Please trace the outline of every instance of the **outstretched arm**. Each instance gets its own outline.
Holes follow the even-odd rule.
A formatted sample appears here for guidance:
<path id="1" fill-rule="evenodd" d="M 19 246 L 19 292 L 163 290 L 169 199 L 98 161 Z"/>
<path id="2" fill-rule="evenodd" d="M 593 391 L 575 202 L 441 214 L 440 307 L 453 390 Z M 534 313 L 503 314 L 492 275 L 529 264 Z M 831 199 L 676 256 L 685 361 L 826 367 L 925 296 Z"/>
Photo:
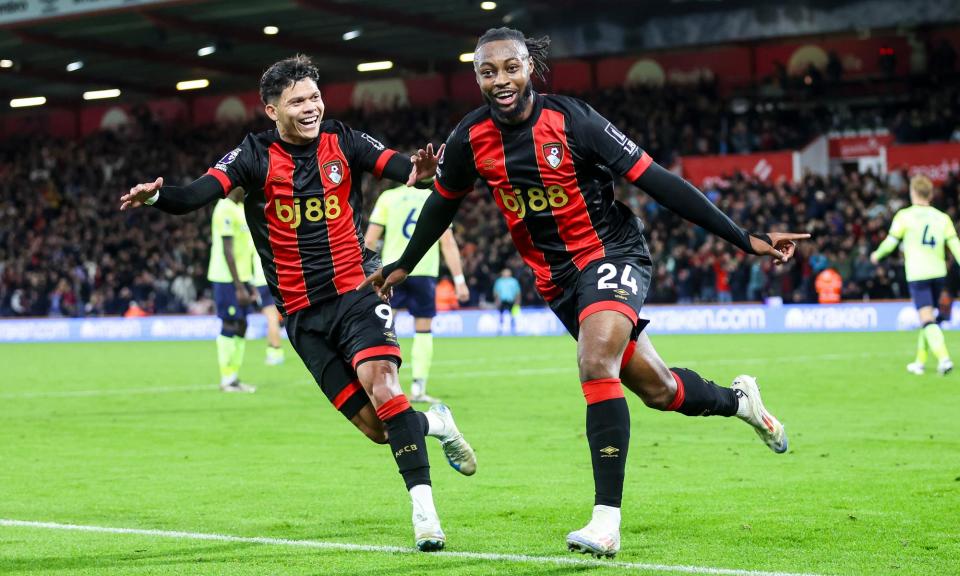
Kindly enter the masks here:
<path id="1" fill-rule="evenodd" d="M 660 204 L 677 214 L 749 253 L 754 253 L 747 231 L 739 227 L 696 188 L 682 178 L 653 162 L 649 166 L 634 183 Z"/>
<path id="2" fill-rule="evenodd" d="M 136 208 L 143 205 L 151 205 L 165 212 L 180 215 L 195 210 L 223 197 L 223 187 L 217 179 L 210 175 L 205 175 L 184 187 L 170 186 L 163 186 L 163 177 L 157 178 L 153 183 L 141 183 L 131 188 L 129 192 L 121 197 L 121 210 Z"/>
<path id="3" fill-rule="evenodd" d="M 719 209 L 696 188 L 677 175 L 652 162 L 633 183 L 638 186 L 660 204 L 689 221 L 722 238 L 748 253 L 771 256 L 779 263 L 788 261 L 792 256 L 795 249 L 794 240 L 809 238 L 809 234 L 792 234 L 784 233 L 752 234 L 740 227 Z"/>
<path id="4" fill-rule="evenodd" d="M 577 120 L 570 125 L 584 159 L 609 167 L 612 171 L 625 177 L 643 190 L 660 204 L 682 217 L 698 225 L 749 253 L 772 256 L 777 263 L 787 262 L 795 250 L 794 240 L 809 238 L 807 234 L 772 233 L 768 234 L 749 234 L 715 206 L 696 188 L 678 176 L 658 165 L 634 142 L 605 118 L 584 102 L 574 99 L 564 99 L 571 116 Z"/>
<path id="5" fill-rule="evenodd" d="M 400 258 L 395 262 L 386 265 L 366 279 L 359 287 L 373 285 L 381 297 L 388 300 L 393 286 L 403 281 L 409 273 L 449 227 L 462 201 L 462 197 L 451 199 L 447 199 L 434 189 L 427 199 L 422 209 L 412 236 Z"/>

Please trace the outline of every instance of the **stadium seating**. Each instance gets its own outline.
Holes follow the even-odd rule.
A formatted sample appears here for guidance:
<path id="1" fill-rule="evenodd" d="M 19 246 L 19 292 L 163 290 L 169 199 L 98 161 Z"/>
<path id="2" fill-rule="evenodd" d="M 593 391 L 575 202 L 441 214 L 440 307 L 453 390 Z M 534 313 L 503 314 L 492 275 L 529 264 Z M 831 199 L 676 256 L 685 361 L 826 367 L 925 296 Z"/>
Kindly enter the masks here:
<path id="1" fill-rule="evenodd" d="M 3 142 L 0 157 L 0 316 L 63 316 L 120 315 L 135 307 L 150 313 L 207 312 L 210 308 L 205 276 L 209 245 L 209 211 L 176 218 L 149 210 L 119 213 L 117 199 L 131 184 L 163 175 L 168 183 L 187 183 L 240 141 L 244 132 L 269 127 L 263 118 L 245 126 L 211 126 L 198 129 L 159 125 L 141 114 L 124 133 L 102 132 L 80 141 L 64 142 L 41 136 Z M 785 301 L 816 302 L 815 275 L 829 265 L 844 278 L 843 295 L 848 299 L 905 297 L 907 290 L 896 258 L 877 268 L 868 263 L 868 253 L 882 238 L 892 212 L 906 201 L 906 176 L 851 173 L 828 178 L 810 176 L 798 183 L 769 183 L 741 175 L 722 188 L 710 187 L 704 192 L 740 224 L 756 230 L 779 228 L 812 232 L 815 240 L 802 245 L 798 259 L 783 268 L 745 256 L 671 215 L 630 186 L 620 186 L 619 196 L 643 218 L 657 267 L 650 302 L 740 301 L 779 297 Z M 756 151 L 800 146 L 818 133 L 857 126 L 886 127 L 900 141 L 960 138 L 960 89 L 939 87 L 918 100 L 860 106 L 808 107 L 763 104 L 734 115 L 735 103 L 720 99 L 710 85 L 681 88 L 624 88 L 583 95 L 603 114 L 622 127 L 657 160 L 668 165 L 676 155 Z M 488 195 L 476 192 L 462 209 L 455 227 L 476 306 L 491 301 L 491 285 L 501 267 L 513 268 L 524 287 L 526 304 L 538 303 L 529 271 L 523 266 Z M 462 111 L 457 105 L 383 111 L 354 111 L 337 117 L 358 129 L 365 129 L 395 148 L 408 151 L 429 141 L 440 142 Z M 959 178 L 953 173 L 934 202 L 957 220 Z M 367 186 L 366 211 L 383 185 L 370 180 Z M 955 292 L 960 282 L 951 275 L 951 289 Z"/>

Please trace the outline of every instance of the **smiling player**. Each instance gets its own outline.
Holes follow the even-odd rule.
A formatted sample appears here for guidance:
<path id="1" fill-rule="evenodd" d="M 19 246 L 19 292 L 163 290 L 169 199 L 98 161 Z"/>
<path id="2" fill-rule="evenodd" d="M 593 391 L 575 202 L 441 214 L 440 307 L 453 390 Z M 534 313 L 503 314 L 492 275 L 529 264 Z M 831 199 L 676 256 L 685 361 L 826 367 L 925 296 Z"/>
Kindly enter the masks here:
<path id="1" fill-rule="evenodd" d="M 274 130 L 248 135 L 238 147 L 224 156 L 204 176 L 185 187 L 163 186 L 163 179 L 136 185 L 122 199 L 121 210 L 148 204 L 168 213 L 181 214 L 201 207 L 241 186 L 246 192 L 243 209 L 277 307 L 285 317 L 290 341 L 331 403 L 372 441 L 389 445 L 411 496 L 416 546 L 424 552 L 442 549 L 446 542 L 433 501 L 424 435 L 437 436 L 452 467 L 469 476 L 477 468 L 473 451 L 460 434 L 446 405 L 436 405 L 427 412 L 414 412 L 399 386 L 397 369 L 401 359 L 390 306 L 381 303 L 372 289 L 356 290 L 366 274 L 380 265 L 376 254 L 365 248 L 360 227 L 362 206 L 361 171 L 411 185 L 434 176 L 437 160 L 431 147 L 409 158 L 389 149 L 375 139 L 334 120 L 323 120 L 324 105 L 317 84 L 320 73 L 308 58 L 299 56 L 274 63 L 260 80 L 260 93 L 267 116 L 277 124 Z"/>
<path id="2" fill-rule="evenodd" d="M 691 416 L 738 416 L 751 425 L 769 448 L 780 454 L 788 449 L 783 426 L 764 409 L 754 377 L 737 376 L 731 388 L 720 387 L 687 368 L 668 369 L 653 347 L 638 316 L 650 284 L 652 265 L 641 222 L 626 205 L 614 200 L 615 174 L 635 184 L 664 206 L 749 253 L 770 256 L 778 263 L 787 261 L 796 249 L 793 240 L 809 237 L 805 234 L 750 234 L 730 220 L 697 189 L 656 163 L 621 131 L 585 103 L 574 98 L 535 93 L 530 75 L 544 72 L 549 38 L 529 39 L 516 29 L 490 29 L 479 39 L 474 60 L 476 78 L 486 104 L 466 116 L 448 137 L 433 189 L 404 255 L 367 279 L 385 298 L 392 286 L 402 281 L 447 227 L 478 178 L 484 181 L 501 211 L 518 251 L 534 272 L 537 290 L 578 342 L 579 377 L 587 405 L 586 425 L 595 483 L 595 505 L 590 523 L 566 536 L 569 549 L 601 556 L 614 556 L 620 548 L 620 511 L 631 422 L 621 384 L 640 396 L 647 406 Z"/>

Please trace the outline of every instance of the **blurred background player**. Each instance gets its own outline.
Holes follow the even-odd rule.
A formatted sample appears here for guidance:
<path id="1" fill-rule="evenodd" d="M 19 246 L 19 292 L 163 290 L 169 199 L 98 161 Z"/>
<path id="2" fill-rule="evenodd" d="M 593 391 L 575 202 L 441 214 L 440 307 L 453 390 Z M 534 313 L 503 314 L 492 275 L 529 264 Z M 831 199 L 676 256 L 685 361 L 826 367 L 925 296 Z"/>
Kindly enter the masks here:
<path id="1" fill-rule="evenodd" d="M 252 254 L 253 268 L 253 276 L 252 283 L 258 293 L 259 299 L 258 303 L 267 323 L 267 342 L 265 364 L 273 366 L 284 363 L 284 353 L 280 331 L 281 325 L 281 318 L 268 285 L 259 256 L 253 250 Z M 251 247 L 253 241 L 250 236 Z"/>
<path id="2" fill-rule="evenodd" d="M 434 352 L 432 321 L 436 314 L 436 289 L 439 272 L 439 252 L 442 251 L 445 263 L 453 277 L 457 301 L 466 302 L 469 298 L 469 291 L 463 275 L 459 249 L 452 230 L 448 228 L 434 247 L 430 250 L 414 269 L 405 283 L 395 288 L 389 304 L 395 309 L 407 309 L 414 318 L 415 331 L 412 348 L 412 368 L 411 401 L 433 403 L 440 401 L 426 393 L 427 383 Z M 383 239 L 381 258 L 387 261 L 394 261 L 403 253 L 416 225 L 421 209 L 431 190 L 402 186 L 386 190 L 380 195 L 371 214 L 365 238 L 365 247 L 376 251 L 378 240 Z"/>
<path id="3" fill-rule="evenodd" d="M 910 197 L 912 206 L 899 210 L 894 216 L 888 235 L 870 257 L 871 262 L 875 264 L 895 250 L 899 244 L 902 248 L 906 277 L 913 302 L 916 306 L 922 327 L 918 336 L 917 353 L 915 361 L 907 365 L 907 371 L 919 375 L 924 373 L 928 347 L 938 359 L 938 373 L 945 376 L 953 367 L 943 333 L 937 322 L 937 306 L 945 284 L 947 269 L 944 245 L 948 246 L 955 259 L 960 260 L 960 245 L 954 225 L 949 216 L 930 205 L 933 193 L 933 184 L 928 177 L 919 174 L 910 180 Z"/>
<path id="4" fill-rule="evenodd" d="M 243 202 L 244 191 L 237 187 L 225 198 L 218 201 L 212 215 L 211 230 L 212 242 L 207 279 L 211 282 L 217 314 L 222 322 L 221 332 L 217 339 L 218 362 L 221 376 L 220 389 L 226 392 L 255 392 L 255 387 L 239 382 L 239 370 L 243 362 L 247 324 L 247 316 L 256 297 L 250 283 L 253 277 L 253 267 L 254 251 L 244 213 Z"/>
<path id="5" fill-rule="evenodd" d="M 519 281 L 513 277 L 512 271 L 508 268 L 504 268 L 501 272 L 499 278 L 494 282 L 493 290 L 495 302 L 498 307 L 500 315 L 498 327 L 498 334 L 502 334 L 504 322 L 504 313 L 508 313 L 511 334 L 516 334 L 516 317 L 519 311 L 521 288 Z"/>

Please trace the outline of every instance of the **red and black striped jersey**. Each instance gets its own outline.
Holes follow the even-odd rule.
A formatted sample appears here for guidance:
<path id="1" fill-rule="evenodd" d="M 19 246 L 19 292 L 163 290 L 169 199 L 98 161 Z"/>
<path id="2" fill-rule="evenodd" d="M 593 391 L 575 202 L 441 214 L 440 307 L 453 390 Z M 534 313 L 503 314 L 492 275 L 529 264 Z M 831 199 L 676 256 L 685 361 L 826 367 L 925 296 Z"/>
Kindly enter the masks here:
<path id="1" fill-rule="evenodd" d="M 534 94 L 534 109 L 530 119 L 518 125 L 505 125 L 492 118 L 488 105 L 467 115 L 449 136 L 434 186 L 442 196 L 453 199 L 468 193 L 478 178 L 485 181 L 504 217 L 510 233 L 521 255 L 535 273 L 537 289 L 548 302 L 562 293 L 562 288 L 590 263 L 602 257 L 636 254 L 648 255 L 642 235 L 643 225 L 629 208 L 614 199 L 614 173 L 634 183 L 652 162 L 651 158 L 623 133 L 586 103 L 572 97 Z"/>
<path id="2" fill-rule="evenodd" d="M 243 187 L 245 194 L 244 206 L 247 222 L 278 308 L 285 315 L 355 289 L 380 263 L 376 253 L 365 249 L 361 227 L 362 200 L 361 171 L 405 183 L 411 168 L 409 158 L 389 149 L 368 134 L 354 130 L 338 121 L 326 120 L 321 124 L 319 137 L 311 143 L 297 146 L 281 140 L 276 130 L 247 135 L 239 146 L 222 157 L 207 173 L 217 178 L 226 193 L 236 187 Z"/>

